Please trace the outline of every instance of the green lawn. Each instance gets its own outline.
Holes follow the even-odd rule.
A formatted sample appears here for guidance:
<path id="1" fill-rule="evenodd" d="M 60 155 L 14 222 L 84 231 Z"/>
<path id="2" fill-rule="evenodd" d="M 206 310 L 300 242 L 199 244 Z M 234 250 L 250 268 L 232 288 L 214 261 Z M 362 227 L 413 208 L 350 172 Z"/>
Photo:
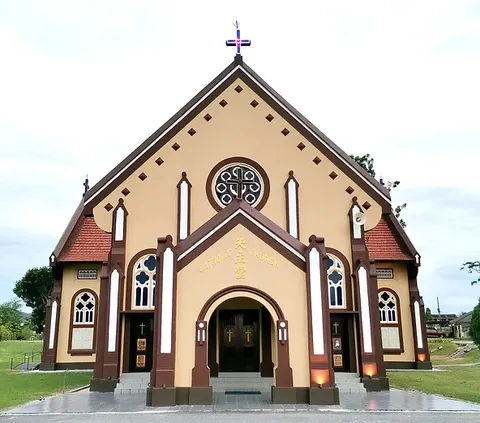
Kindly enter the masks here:
<path id="1" fill-rule="evenodd" d="M 473 363 L 480 362 L 480 350 L 476 350 L 466 353 L 463 357 L 454 359 L 448 357 L 455 352 L 459 347 L 458 345 L 452 342 L 445 341 L 443 342 L 429 342 L 429 348 L 431 356 L 431 360 L 433 365 L 447 365 L 460 364 Z M 438 347 L 442 347 L 441 349 Z"/>
<path id="2" fill-rule="evenodd" d="M 17 364 L 22 361 L 22 358 L 25 353 L 40 352 L 43 344 L 39 341 L 2 341 L 0 344 L 0 410 L 8 409 L 21 404 L 44 397 L 88 384 L 91 376 L 91 372 L 86 372 L 76 373 L 72 372 L 52 373 L 42 373 L 15 371 L 10 371 L 10 358 L 15 357 L 14 363 Z"/>
<path id="3" fill-rule="evenodd" d="M 444 371 L 434 371 L 388 372 L 391 386 L 404 389 L 413 389 L 425 392 L 431 394 L 437 394 L 449 397 L 480 403 L 480 366 L 475 366 L 471 367 L 454 367 Z"/>

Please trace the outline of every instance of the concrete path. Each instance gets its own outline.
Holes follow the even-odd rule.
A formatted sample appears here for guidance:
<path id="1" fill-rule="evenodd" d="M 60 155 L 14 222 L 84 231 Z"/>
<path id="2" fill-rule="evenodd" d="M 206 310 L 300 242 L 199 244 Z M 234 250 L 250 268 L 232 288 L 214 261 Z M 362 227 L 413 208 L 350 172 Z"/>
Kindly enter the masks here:
<path id="1" fill-rule="evenodd" d="M 215 413 L 206 415 L 202 413 L 146 414 L 120 414 L 110 415 L 98 414 L 94 415 L 90 414 L 34 416 L 19 415 L 13 416 L 0 416 L 0 422 L 23 423 L 36 423 L 40 422 L 55 423 L 138 423 L 142 421 L 152 423 L 197 423 L 201 422 L 216 423 L 330 423 L 344 423 L 348 422 L 357 423 L 404 423 L 408 421 L 416 423 L 451 423 L 458 420 L 464 423 L 478 423 L 480 416 L 476 413 L 440 412 L 418 413 L 396 412 L 331 412 L 309 413 L 280 413 L 276 412 L 266 413 L 249 413 Z"/>
<path id="2" fill-rule="evenodd" d="M 340 397 L 341 404 L 336 406 L 315 406 L 303 404 L 293 405 L 275 405 L 270 403 L 268 395 L 233 395 L 215 394 L 214 405 L 202 406 L 184 406 L 153 408 L 145 406 L 145 395 L 139 394 L 125 395 L 115 395 L 111 393 L 93 393 L 86 391 L 54 396 L 41 401 L 34 401 L 23 406 L 10 410 L 3 414 L 1 418 L 25 417 L 29 415 L 43 421 L 45 416 L 64 416 L 77 417 L 77 415 L 104 415 L 106 421 L 119 421 L 112 416 L 125 415 L 130 415 L 133 421 L 135 415 L 171 415 L 202 414 L 205 418 L 205 413 L 209 413 L 209 417 L 215 414 L 257 412 L 261 414 L 282 413 L 317 413 L 321 414 L 327 412 L 335 414 L 339 412 L 348 413 L 389 411 L 396 412 L 442 412 L 451 411 L 475 413 L 477 421 L 480 421 L 480 405 L 433 395 L 429 395 L 416 391 L 403 391 L 394 389 L 389 392 L 369 393 L 362 394 L 356 393 L 342 393 Z"/>

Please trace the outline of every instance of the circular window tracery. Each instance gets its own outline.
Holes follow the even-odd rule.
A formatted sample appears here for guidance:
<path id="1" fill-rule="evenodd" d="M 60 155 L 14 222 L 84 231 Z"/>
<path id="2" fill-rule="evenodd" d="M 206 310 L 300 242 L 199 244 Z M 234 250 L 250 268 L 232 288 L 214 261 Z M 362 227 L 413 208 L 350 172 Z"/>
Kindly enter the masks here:
<path id="1" fill-rule="evenodd" d="M 254 207 L 260 201 L 263 190 L 263 182 L 259 173 L 253 168 L 244 164 L 232 164 L 225 167 L 218 172 L 214 181 L 214 188 L 217 202 L 224 207 L 228 205 L 236 198 L 241 198 L 247 202 L 250 206 Z M 239 197 L 239 191 L 241 194 Z"/>
<path id="2" fill-rule="evenodd" d="M 207 179 L 207 197 L 214 208 L 218 211 L 232 203 L 236 198 L 240 198 L 253 207 L 259 210 L 264 206 L 269 194 L 269 182 L 268 177 L 263 169 L 256 163 L 252 160 L 240 157 L 227 159 L 217 164 L 210 173 Z"/>

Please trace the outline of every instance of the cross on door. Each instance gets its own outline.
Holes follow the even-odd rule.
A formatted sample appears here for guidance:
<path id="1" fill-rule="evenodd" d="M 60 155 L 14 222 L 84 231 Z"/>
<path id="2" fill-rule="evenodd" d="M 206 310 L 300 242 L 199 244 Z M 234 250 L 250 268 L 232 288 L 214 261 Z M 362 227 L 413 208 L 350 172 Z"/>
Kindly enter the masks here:
<path id="1" fill-rule="evenodd" d="M 233 332 L 230 328 L 227 332 L 228 338 L 228 342 L 231 343 L 231 338 L 233 334 Z"/>
<path id="2" fill-rule="evenodd" d="M 334 333 L 337 334 L 338 334 L 338 327 L 340 326 L 338 322 L 334 322 L 333 326 L 334 328 Z"/>
<path id="3" fill-rule="evenodd" d="M 142 336 L 144 333 L 144 329 L 146 325 L 142 322 L 139 326 L 141 331 Z"/>

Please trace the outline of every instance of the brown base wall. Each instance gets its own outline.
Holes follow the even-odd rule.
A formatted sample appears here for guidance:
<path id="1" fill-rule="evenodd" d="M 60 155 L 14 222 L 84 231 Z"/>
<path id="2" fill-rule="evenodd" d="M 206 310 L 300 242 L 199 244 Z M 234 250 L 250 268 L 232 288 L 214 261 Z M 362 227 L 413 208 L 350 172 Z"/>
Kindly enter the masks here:
<path id="1" fill-rule="evenodd" d="M 389 391 L 389 379 L 386 377 L 380 377 L 378 378 L 362 378 L 361 380 L 367 392 Z"/>
<path id="2" fill-rule="evenodd" d="M 182 405 L 208 405 L 213 403 L 213 394 L 212 387 L 185 387 L 155 388 L 147 387 L 146 406 L 156 407 Z"/>
<path id="3" fill-rule="evenodd" d="M 118 379 L 106 379 L 92 378 L 90 382 L 90 391 L 95 392 L 114 392 L 115 389 L 118 382 Z"/>
<path id="4" fill-rule="evenodd" d="M 340 403 L 339 398 L 339 391 L 337 387 L 326 387 L 321 388 L 309 388 L 309 404 L 314 405 L 336 405 Z"/>

